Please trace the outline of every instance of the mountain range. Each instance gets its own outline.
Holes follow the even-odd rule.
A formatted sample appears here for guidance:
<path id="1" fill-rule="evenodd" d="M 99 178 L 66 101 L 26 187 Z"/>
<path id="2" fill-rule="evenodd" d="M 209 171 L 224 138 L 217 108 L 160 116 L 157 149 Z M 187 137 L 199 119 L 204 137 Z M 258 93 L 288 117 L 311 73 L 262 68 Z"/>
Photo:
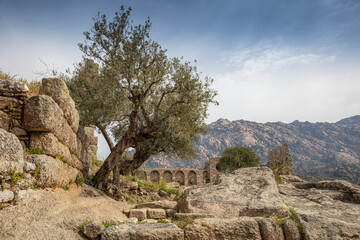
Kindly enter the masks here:
<path id="1" fill-rule="evenodd" d="M 225 148 L 240 145 L 251 147 L 261 159 L 262 164 L 267 163 L 267 152 L 287 142 L 291 153 L 293 161 L 293 174 L 308 180 L 341 179 L 360 184 L 360 115 L 356 115 L 339 121 L 335 123 L 322 122 L 312 123 L 295 121 L 291 123 L 276 122 L 260 123 L 242 120 L 232 121 L 225 119 L 220 119 L 208 125 L 207 132 L 200 135 L 196 145 L 198 156 L 196 160 L 189 161 L 184 159 L 169 158 L 164 155 L 152 156 L 143 166 L 143 168 L 156 168 L 160 167 L 173 168 L 202 168 L 208 158 L 220 156 Z"/>

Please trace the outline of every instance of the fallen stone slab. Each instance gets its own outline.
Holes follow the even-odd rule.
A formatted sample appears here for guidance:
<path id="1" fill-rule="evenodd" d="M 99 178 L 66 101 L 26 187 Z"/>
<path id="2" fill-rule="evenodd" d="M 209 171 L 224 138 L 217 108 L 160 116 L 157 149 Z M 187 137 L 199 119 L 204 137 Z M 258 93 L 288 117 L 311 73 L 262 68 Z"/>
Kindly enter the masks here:
<path id="1" fill-rule="evenodd" d="M 175 224 L 170 223 L 166 224 L 127 224 L 117 225 L 111 226 L 106 229 L 101 236 L 101 240 L 175 240 L 184 239 L 184 231 L 175 225 Z"/>
<path id="2" fill-rule="evenodd" d="M 158 201 L 150 202 L 139 204 L 135 207 L 140 208 L 154 208 L 159 209 L 157 208 L 168 209 L 175 209 L 177 206 L 177 202 L 175 201 L 163 200 Z"/>
<path id="3" fill-rule="evenodd" d="M 261 240 L 261 236 L 259 226 L 255 219 L 250 217 L 238 217 L 236 218 L 230 218 L 226 219 L 212 218 L 197 219 L 195 220 L 184 228 L 185 235 L 185 239 L 188 240 L 200 239 L 205 240 L 228 239 L 256 240 Z"/>
<path id="4" fill-rule="evenodd" d="M 216 216 L 213 214 L 195 213 L 175 213 L 174 216 L 174 218 L 180 220 L 182 219 L 195 218 L 193 219 L 198 218 L 213 218 Z"/>
<path id="5" fill-rule="evenodd" d="M 29 91 L 29 90 L 28 86 L 24 83 L 23 82 L 19 82 L 8 80 L 4 80 L 0 79 L 0 92 L 17 93 L 24 93 Z"/>

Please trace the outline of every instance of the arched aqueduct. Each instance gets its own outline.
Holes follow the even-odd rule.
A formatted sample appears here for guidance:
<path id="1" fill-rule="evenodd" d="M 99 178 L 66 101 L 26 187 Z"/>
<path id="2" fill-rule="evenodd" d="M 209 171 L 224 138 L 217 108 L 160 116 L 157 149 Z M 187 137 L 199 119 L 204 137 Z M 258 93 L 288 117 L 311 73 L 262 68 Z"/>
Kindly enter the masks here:
<path id="1" fill-rule="evenodd" d="M 163 168 L 145 169 L 139 170 L 135 175 L 140 178 L 145 180 L 154 182 L 158 181 L 162 179 L 167 182 L 177 182 L 181 185 L 194 185 L 206 183 L 214 182 L 218 174 L 216 169 L 216 165 L 218 161 L 218 158 L 212 158 L 206 163 L 204 169 L 175 168 Z"/>

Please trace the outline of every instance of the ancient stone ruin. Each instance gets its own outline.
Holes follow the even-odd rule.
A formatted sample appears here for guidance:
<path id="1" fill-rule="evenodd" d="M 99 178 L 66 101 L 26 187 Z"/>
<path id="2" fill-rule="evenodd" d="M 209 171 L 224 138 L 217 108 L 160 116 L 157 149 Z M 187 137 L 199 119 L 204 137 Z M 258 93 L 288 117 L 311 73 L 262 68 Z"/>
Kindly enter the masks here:
<path id="1" fill-rule="evenodd" d="M 63 80 L 55 78 L 44 78 L 40 88 L 39 95 L 30 97 L 26 94 L 29 90 L 25 83 L 5 80 L 0 80 L 0 137 L 1 141 L 0 146 L 0 173 L 12 171 L 16 168 L 16 171 L 22 172 L 24 167 L 27 163 L 34 164 L 41 169 L 37 178 L 37 185 L 48 184 L 52 184 L 67 185 L 71 181 L 75 179 L 79 171 L 86 177 L 90 174 L 90 166 L 93 158 L 96 157 L 97 147 L 97 137 L 94 136 L 94 127 L 90 126 L 84 127 L 79 125 L 79 115 L 75 107 L 75 103 L 71 98 L 67 86 Z"/>
<path id="2" fill-rule="evenodd" d="M 205 164 L 204 169 L 176 168 L 165 168 L 143 169 L 136 172 L 136 176 L 142 179 L 147 180 L 154 182 L 158 181 L 162 179 L 167 182 L 176 182 L 182 185 L 196 185 L 206 183 L 214 183 L 216 180 L 219 174 L 216 168 L 219 158 L 210 158 Z"/>
<path id="3" fill-rule="evenodd" d="M 289 150 L 288 144 L 283 144 L 283 145 L 268 152 L 268 161 L 266 165 L 267 166 L 275 172 L 276 174 L 281 175 L 292 175 L 292 161 L 291 154 Z"/>

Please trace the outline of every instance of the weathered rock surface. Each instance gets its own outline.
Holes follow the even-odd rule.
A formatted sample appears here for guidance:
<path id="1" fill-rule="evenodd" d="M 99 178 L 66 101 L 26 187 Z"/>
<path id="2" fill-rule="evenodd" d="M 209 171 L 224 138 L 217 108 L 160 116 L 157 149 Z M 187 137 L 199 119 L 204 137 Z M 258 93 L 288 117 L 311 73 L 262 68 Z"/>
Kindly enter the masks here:
<path id="1" fill-rule="evenodd" d="M 128 207 L 126 203 L 122 203 L 105 196 L 100 196 L 94 197 L 88 196 L 81 190 L 84 188 L 73 185 L 68 192 L 58 187 L 55 191 L 51 190 L 24 190 L 19 192 L 19 197 L 17 205 L 5 208 L 0 211 L 0 239 L 4 240 L 21 239 L 43 240 L 44 239 L 83 239 L 77 232 L 77 228 L 84 223 L 88 221 L 112 221 L 119 222 L 127 218 L 121 212 L 124 207 Z"/>
<path id="2" fill-rule="evenodd" d="M 300 217 L 305 240 L 325 239 L 360 239 L 360 205 L 353 198 L 360 189 L 354 185 L 343 181 L 324 181 L 316 183 L 302 182 L 288 182 L 278 185 L 281 194 L 281 198 L 292 206 L 296 210 L 296 214 Z M 289 227 L 288 225 L 285 232 Z"/>
<path id="3" fill-rule="evenodd" d="M 62 186 L 68 185 L 72 181 L 70 180 L 75 180 L 77 175 L 79 171 L 76 169 L 59 160 L 46 155 L 39 155 L 33 154 L 27 156 L 26 161 L 32 163 L 36 164 L 38 166 L 40 165 L 39 171 L 36 177 L 38 186 L 45 186 L 43 185 L 49 186 L 55 184 Z"/>
<path id="4" fill-rule="evenodd" d="M 4 80 L 0 79 L 0 91 L 6 92 L 17 93 L 24 93 L 29 91 L 29 89 L 25 83 L 21 82 L 12 81 L 8 80 Z"/>
<path id="5" fill-rule="evenodd" d="M 69 94 L 69 91 L 64 81 L 58 78 L 43 78 L 42 81 L 41 87 L 38 94 L 44 94 L 49 96 L 53 98 L 60 108 L 64 113 L 64 115 L 72 129 L 76 133 L 78 129 L 79 125 L 79 115 L 75 108 L 75 104 Z"/>
<path id="6" fill-rule="evenodd" d="M 8 202 L 13 200 L 14 198 L 14 192 L 12 191 L 10 191 L 6 189 L 3 191 L 0 190 L 0 203 L 3 202 Z"/>
<path id="7" fill-rule="evenodd" d="M 147 209 L 147 217 L 151 219 L 161 219 L 166 218 L 167 214 L 166 216 L 166 210 L 162 209 L 155 209 L 149 208 L 151 209 Z"/>
<path id="8" fill-rule="evenodd" d="M 13 134 L 8 132 L 3 129 L 0 128 L 0 172 L 7 172 L 11 171 L 16 167 L 17 172 L 22 172 L 23 170 L 24 161 L 23 154 L 23 149 L 21 144 L 17 137 Z"/>
<path id="9" fill-rule="evenodd" d="M 257 217 L 256 220 L 258 222 L 262 240 L 284 240 L 284 234 L 283 229 L 270 218 L 263 218 Z M 288 240 L 290 239 L 285 239 Z"/>
<path id="10" fill-rule="evenodd" d="M 142 220 L 147 218 L 147 209 L 131 209 L 129 213 L 129 218 L 130 218 L 134 217 L 141 221 Z"/>
<path id="11" fill-rule="evenodd" d="M 7 131 L 9 128 L 9 119 L 8 114 L 4 113 L 6 112 L 0 111 L 0 128 L 3 129 Z"/>
<path id="12" fill-rule="evenodd" d="M 235 218 L 222 219 L 214 218 L 196 219 L 191 223 L 187 225 L 184 229 L 185 233 L 185 239 L 189 240 L 200 239 L 204 240 L 231 239 L 235 240 L 239 239 L 246 240 L 261 240 L 260 230 L 258 224 L 254 218 L 246 217 L 237 217 Z"/>
<path id="13" fill-rule="evenodd" d="M 49 132 L 44 133 L 40 132 L 36 132 L 38 133 L 31 133 L 30 138 L 30 143 L 32 147 L 37 147 L 42 149 L 43 153 L 52 157 L 55 158 L 57 157 L 62 159 L 65 162 L 78 169 L 81 169 L 82 165 L 81 161 L 77 159 L 73 158 L 73 157 L 68 147 L 60 142 L 55 135 Z"/>
<path id="14" fill-rule="evenodd" d="M 277 212 L 281 209 L 287 214 L 286 206 L 282 201 L 271 169 L 264 167 L 258 167 L 256 168 L 244 168 L 236 170 L 233 174 L 225 175 L 220 176 L 219 184 L 199 186 L 186 190 L 184 194 L 179 200 L 178 205 L 180 212 L 187 213 L 195 212 L 196 213 L 209 213 L 219 217 L 256 216 L 263 216 Z"/>
<path id="15" fill-rule="evenodd" d="M 140 224 L 136 225 L 132 224 L 126 224 L 111 226 L 106 229 L 101 236 L 101 240 L 175 240 L 184 239 L 184 231 L 178 227 L 174 224 L 168 223 L 170 224 Z"/>
<path id="16" fill-rule="evenodd" d="M 25 130 L 31 131 L 42 132 L 50 132 L 54 134 L 58 139 L 64 141 L 65 145 L 69 148 L 72 153 L 77 153 L 77 140 L 76 135 L 71 128 L 65 119 L 63 115 L 63 111 L 59 107 L 55 101 L 49 96 L 43 95 L 39 95 L 26 99 L 25 103 L 24 114 L 24 126 Z"/>
<path id="17" fill-rule="evenodd" d="M 286 240 L 300 240 L 301 238 L 297 224 L 293 221 L 289 219 L 286 219 L 284 223 L 284 231 Z"/>
<path id="18" fill-rule="evenodd" d="M 143 203 L 137 205 L 137 208 L 154 208 L 171 209 L 175 209 L 177 205 L 177 202 L 175 201 L 163 200 L 159 200 L 161 201 L 155 201 L 151 202 Z"/>
<path id="19" fill-rule="evenodd" d="M 84 226 L 83 232 L 85 236 L 89 237 L 91 239 L 96 239 L 105 229 L 104 225 L 99 221 L 94 221 Z"/>

